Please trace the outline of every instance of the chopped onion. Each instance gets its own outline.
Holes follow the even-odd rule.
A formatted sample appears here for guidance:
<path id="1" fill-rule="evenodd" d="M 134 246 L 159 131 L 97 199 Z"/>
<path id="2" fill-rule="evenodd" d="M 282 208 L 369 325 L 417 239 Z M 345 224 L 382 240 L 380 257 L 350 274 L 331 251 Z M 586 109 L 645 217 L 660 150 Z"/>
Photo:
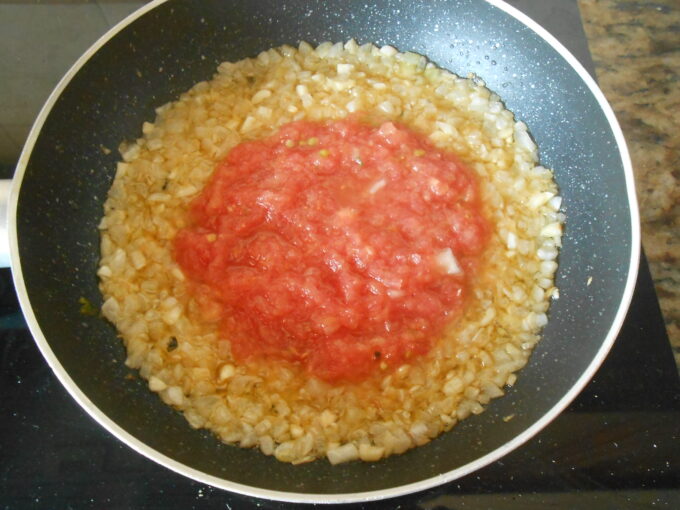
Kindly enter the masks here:
<path id="1" fill-rule="evenodd" d="M 446 274 L 458 274 L 462 273 L 462 271 L 455 256 L 450 248 L 446 248 L 437 254 L 436 258 L 437 264 L 445 270 Z"/>
<path id="2" fill-rule="evenodd" d="M 356 446 L 352 443 L 347 443 L 343 445 L 333 448 L 327 449 L 327 457 L 331 464 L 335 465 L 341 463 L 349 461 L 359 459 L 359 452 Z"/>
<path id="3" fill-rule="evenodd" d="M 387 45 L 380 47 L 380 53 L 381 53 L 386 56 L 391 57 L 397 54 L 398 52 L 394 47 Z"/>
<path id="4" fill-rule="evenodd" d="M 150 376 L 148 384 L 150 389 L 155 392 L 159 392 L 164 390 L 168 387 L 167 386 L 162 380 L 155 376 Z"/>
<path id="5" fill-rule="evenodd" d="M 543 227 L 540 233 L 541 236 L 550 237 L 560 237 L 562 233 L 562 225 L 558 222 L 553 222 Z"/>
<path id="6" fill-rule="evenodd" d="M 271 91 L 267 89 L 262 89 L 255 93 L 251 99 L 252 104 L 257 104 L 264 100 L 268 98 L 272 95 Z"/>
<path id="7" fill-rule="evenodd" d="M 551 200 L 555 195 L 551 192 L 542 192 L 534 194 L 530 199 L 528 203 L 528 207 L 534 210 L 538 209 L 540 207 Z"/>
<path id="8" fill-rule="evenodd" d="M 561 207 L 562 201 L 562 197 L 558 196 L 555 196 L 549 200 L 549 204 L 554 211 L 559 211 Z"/>
<path id="9" fill-rule="evenodd" d="M 395 113 L 395 108 L 393 104 L 388 101 L 384 101 L 378 105 L 378 108 L 382 111 L 387 114 L 391 114 Z"/>
<path id="10" fill-rule="evenodd" d="M 383 178 L 374 183 L 369 189 L 369 193 L 372 194 L 376 193 L 378 191 L 386 185 L 386 180 Z"/>
<path id="11" fill-rule="evenodd" d="M 337 67 L 337 73 L 340 75 L 349 75 L 352 71 L 354 69 L 354 65 L 352 64 L 342 63 L 338 63 L 336 69 Z"/>

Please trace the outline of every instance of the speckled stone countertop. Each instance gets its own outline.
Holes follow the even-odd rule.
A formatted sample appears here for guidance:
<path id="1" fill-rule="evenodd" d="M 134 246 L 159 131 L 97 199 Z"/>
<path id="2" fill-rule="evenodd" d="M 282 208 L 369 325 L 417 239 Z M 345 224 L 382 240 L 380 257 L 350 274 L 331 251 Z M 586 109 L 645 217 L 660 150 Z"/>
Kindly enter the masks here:
<path id="1" fill-rule="evenodd" d="M 676 0 L 579 0 L 579 5 L 600 85 L 616 113 L 629 147 L 634 169 L 640 206 L 643 247 L 647 255 L 676 362 L 680 371 L 680 124 L 677 120 L 680 116 L 680 2 Z"/>

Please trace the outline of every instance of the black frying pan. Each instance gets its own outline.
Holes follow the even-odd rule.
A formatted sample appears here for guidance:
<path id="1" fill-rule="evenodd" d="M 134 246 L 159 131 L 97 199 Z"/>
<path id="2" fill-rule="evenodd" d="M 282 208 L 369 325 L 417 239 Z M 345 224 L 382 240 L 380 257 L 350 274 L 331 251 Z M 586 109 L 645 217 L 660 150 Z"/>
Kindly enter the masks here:
<path id="1" fill-rule="evenodd" d="M 137 451 L 186 476 L 229 490 L 274 499 L 327 502 L 387 497 L 423 489 L 464 475 L 495 460 L 530 438 L 567 406 L 594 373 L 608 351 L 623 320 L 635 282 L 639 251 L 639 230 L 631 167 L 622 134 L 601 92 L 574 58 L 542 29 L 506 5 L 476 0 L 410 2 L 394 0 L 329 2 L 286 0 L 172 0 L 150 4 L 109 32 L 75 64 L 51 96 L 32 129 L 14 178 L 9 208 L 10 246 L 15 283 L 29 326 L 49 364 L 75 399 L 102 425 Z M 542 164 L 554 169 L 568 217 L 557 279 L 561 298 L 552 304 L 544 337 L 514 387 L 503 398 L 493 401 L 484 414 L 467 419 L 429 444 L 373 464 L 351 463 L 332 467 L 323 460 L 300 466 L 285 465 L 259 452 L 222 445 L 210 433 L 191 430 L 183 418 L 151 393 L 143 380 L 126 378 L 123 347 L 110 323 L 80 314 L 78 301 L 83 297 L 101 305 L 96 275 L 99 247 L 97 226 L 118 155 L 104 152 L 140 135 L 142 121 L 154 119 L 154 109 L 212 75 L 219 62 L 252 56 L 269 47 L 300 42 L 344 41 L 350 38 L 420 53 L 457 74 L 477 73 L 528 126 L 538 145 Z M 511 414 L 516 417 L 506 424 L 501 418 Z"/>

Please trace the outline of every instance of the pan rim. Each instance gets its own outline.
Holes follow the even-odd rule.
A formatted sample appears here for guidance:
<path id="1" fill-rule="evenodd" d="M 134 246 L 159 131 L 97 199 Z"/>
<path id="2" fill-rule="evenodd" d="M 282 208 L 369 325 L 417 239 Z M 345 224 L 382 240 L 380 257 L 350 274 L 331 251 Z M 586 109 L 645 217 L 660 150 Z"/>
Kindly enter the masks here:
<path id="1" fill-rule="evenodd" d="M 86 62 L 104 45 L 127 26 L 145 14 L 169 0 L 154 0 L 129 15 L 100 37 L 70 68 L 51 93 L 34 122 L 18 161 L 10 192 L 8 218 L 13 279 L 19 300 L 30 331 L 47 363 L 74 400 L 98 423 L 124 444 L 153 461 L 177 473 L 199 482 L 243 495 L 272 500 L 300 503 L 340 503 L 363 502 L 392 498 L 429 489 L 465 476 L 501 458 L 528 441 L 560 414 L 574 399 L 591 379 L 605 358 L 617 337 L 627 313 L 636 283 L 640 253 L 640 231 L 639 216 L 632 165 L 625 139 L 611 107 L 595 81 L 576 58 L 550 33 L 527 15 L 502 0 L 484 0 L 489 4 L 515 18 L 549 44 L 577 73 L 596 99 L 606 118 L 616 141 L 624 172 L 631 222 L 631 245 L 627 279 L 619 306 L 607 334 L 594 357 L 575 383 L 557 403 L 523 432 L 489 453 L 451 471 L 415 482 L 386 489 L 349 493 L 318 493 L 286 492 L 237 483 L 205 473 L 173 459 L 147 445 L 122 428 L 95 405 L 76 384 L 58 360 L 41 329 L 32 308 L 23 277 L 20 261 L 16 219 L 19 193 L 28 162 L 39 134 L 57 99 Z"/>

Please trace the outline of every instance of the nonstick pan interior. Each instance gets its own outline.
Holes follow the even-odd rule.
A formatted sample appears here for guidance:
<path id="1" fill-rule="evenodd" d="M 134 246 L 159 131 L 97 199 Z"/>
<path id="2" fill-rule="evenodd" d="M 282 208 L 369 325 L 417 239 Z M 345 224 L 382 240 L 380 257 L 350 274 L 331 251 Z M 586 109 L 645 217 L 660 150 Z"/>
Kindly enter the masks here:
<path id="1" fill-rule="evenodd" d="M 375 498 L 430 486 L 464 474 L 491 461 L 528 439 L 571 400 L 603 359 L 624 316 L 635 279 L 639 237 L 630 168 L 622 138 L 610 112 L 583 76 L 552 46 L 516 18 L 487 2 L 468 0 L 442 2 L 360 1 L 337 2 L 188 0 L 160 3 L 129 23 L 76 67 L 53 95 L 32 132 L 17 173 L 15 279 L 32 332 L 54 370 L 74 396 L 102 424 L 142 453 L 197 479 L 232 490 L 281 499 L 312 500 L 348 500 L 370 491 Z M 97 228 L 106 194 L 114 175 L 118 144 L 140 136 L 142 121 L 154 119 L 154 109 L 213 74 L 218 63 L 257 55 L 260 51 L 283 44 L 347 40 L 351 38 L 424 54 L 437 64 L 465 77 L 471 71 L 481 78 L 529 128 L 538 145 L 542 164 L 554 169 L 567 217 L 557 281 L 561 297 L 552 304 L 544 337 L 517 382 L 504 398 L 494 400 L 483 414 L 464 421 L 429 444 L 373 464 L 353 463 L 333 467 L 323 460 L 299 466 L 283 464 L 258 452 L 223 445 L 209 433 L 190 429 L 183 417 L 161 402 L 136 375 L 124 366 L 125 352 L 112 326 L 102 319 L 80 314 L 80 298 L 101 305 L 96 276 L 99 237 Z"/>

